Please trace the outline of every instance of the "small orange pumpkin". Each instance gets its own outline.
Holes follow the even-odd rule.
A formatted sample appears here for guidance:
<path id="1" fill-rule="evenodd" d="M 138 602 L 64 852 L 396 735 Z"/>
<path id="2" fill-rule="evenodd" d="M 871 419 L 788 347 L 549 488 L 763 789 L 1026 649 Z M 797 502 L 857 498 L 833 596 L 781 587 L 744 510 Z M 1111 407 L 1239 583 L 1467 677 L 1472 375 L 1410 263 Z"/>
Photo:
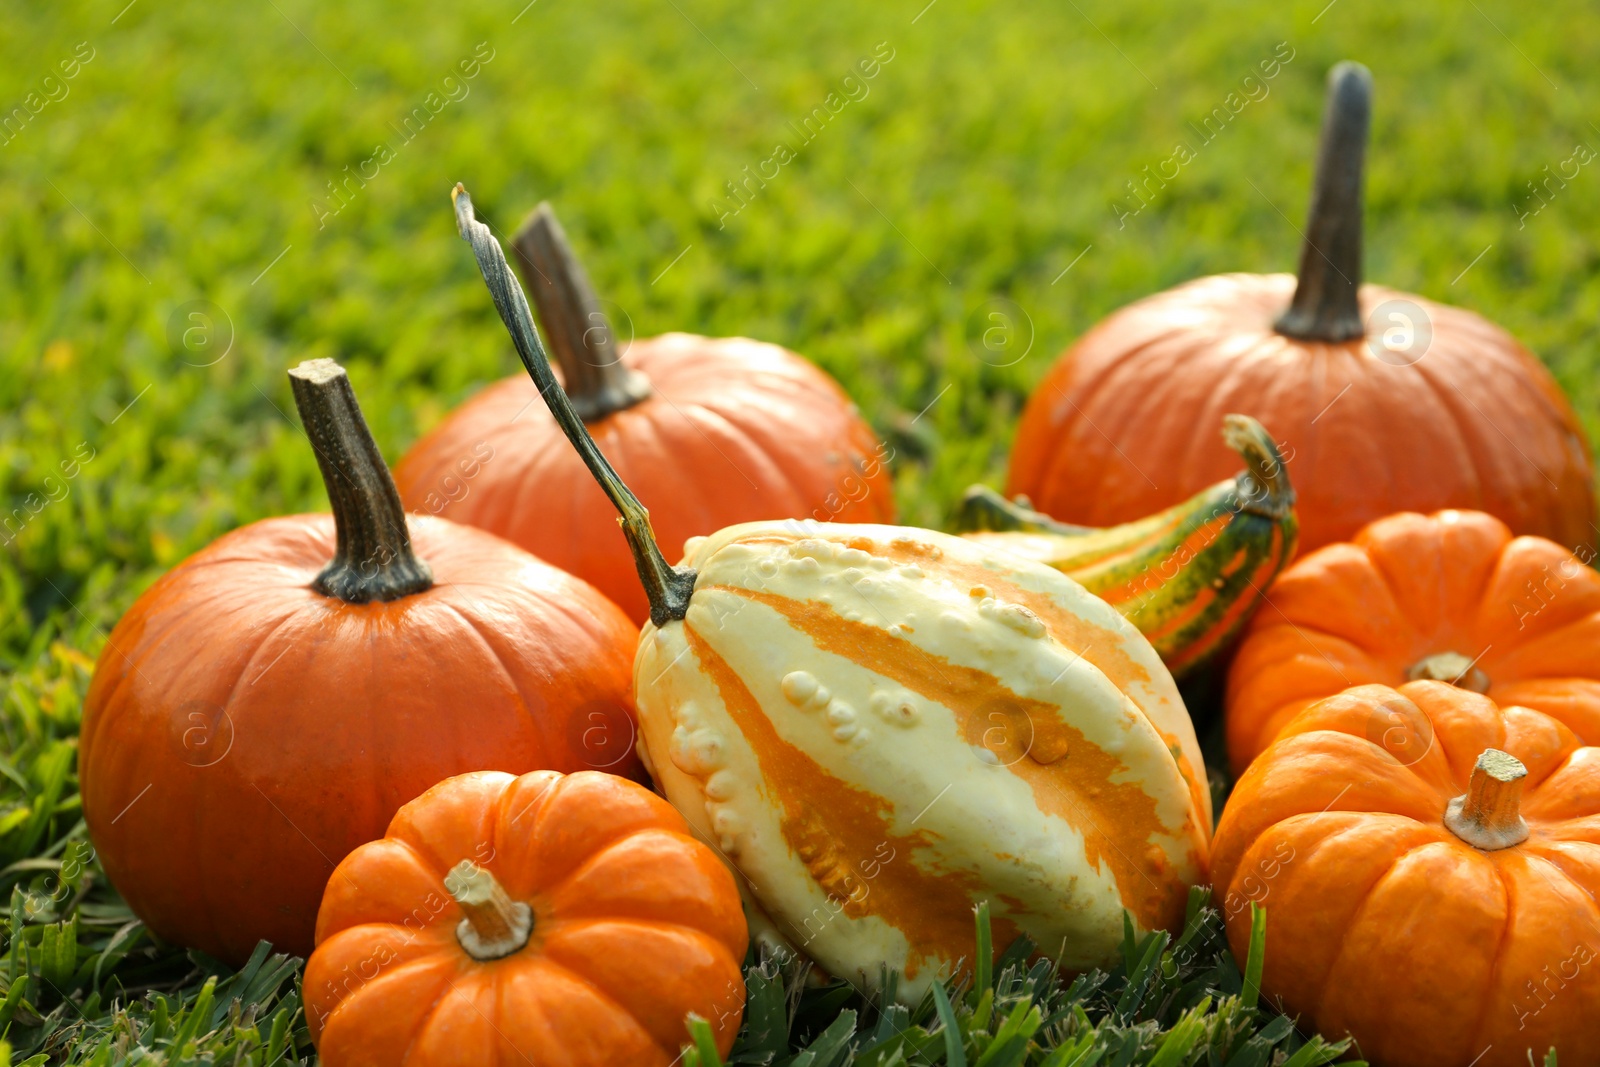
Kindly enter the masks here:
<path id="1" fill-rule="evenodd" d="M 487 533 L 436 518 L 406 517 L 342 368 L 330 360 L 312 360 L 289 372 L 295 398 L 326 483 L 334 515 L 279 516 L 236 530 L 177 566 L 140 597 L 111 633 L 86 698 L 79 759 L 85 819 L 106 871 L 131 908 L 164 938 L 240 964 L 261 938 L 300 956 L 310 951 L 318 902 L 333 866 L 358 844 L 378 838 L 399 806 L 445 776 L 472 770 L 603 767 L 638 776 L 629 678 L 637 634 L 622 613 L 593 588 Z"/>
<path id="2" fill-rule="evenodd" d="M 1520 707 L 1500 708 L 1484 696 L 1437 681 L 1416 681 L 1398 688 L 1360 685 L 1302 711 L 1237 783 L 1214 838 L 1213 875 L 1234 954 L 1242 960 L 1250 942 L 1250 901 L 1265 906 L 1267 949 L 1260 987 L 1264 998 L 1329 1037 L 1353 1034 L 1361 1057 L 1380 1067 L 1525 1067 L 1555 1048 L 1564 1067 L 1600 1064 L 1600 907 L 1600 753 L 1547 715 Z"/>
<path id="3" fill-rule="evenodd" d="M 1178 503 L 1228 475 L 1236 461 L 1209 430 L 1227 411 L 1259 418 L 1288 456 L 1299 492 L 1302 551 L 1347 539 L 1366 523 L 1394 511 L 1475 508 L 1498 516 L 1516 533 L 1544 536 L 1574 548 L 1594 536 L 1593 471 L 1582 428 L 1551 374 L 1509 334 L 1476 314 L 1376 285 L 1362 285 L 1363 170 L 1370 110 L 1371 75 L 1359 64 L 1341 63 L 1330 74 L 1321 149 L 1298 275 L 1223 274 L 1194 280 L 1116 311 L 1078 341 L 1041 380 L 1024 411 L 1012 454 L 1006 494 L 1026 494 L 1036 508 L 1063 522 L 1099 527 L 1132 521 Z"/>
<path id="4" fill-rule="evenodd" d="M 518 261 L 575 408 L 623 478 L 639 487 L 663 546 L 676 554 L 687 540 L 739 522 L 785 518 L 848 522 L 893 522 L 895 513 L 886 450 L 837 384 L 821 370 L 786 348 L 745 338 L 708 338 L 675 332 L 618 347 L 598 299 L 547 203 L 526 221 L 513 242 Z M 650 612 L 628 547 L 609 503 L 571 448 L 528 376 L 518 373 L 491 386 L 464 404 L 418 442 L 399 463 L 394 474 L 408 510 L 447 517 L 494 532 L 594 584 L 641 624 Z"/>
<path id="5" fill-rule="evenodd" d="M 303 989 L 309 1027 L 324 1065 L 425 1063 L 566 1065 L 570 1067 L 668 1067 L 688 1040 L 684 1019 L 692 1011 L 709 1021 L 724 1056 L 739 1030 L 745 995 L 741 967 L 749 936 L 733 876 L 668 803 L 635 783 L 599 772 L 561 774 L 541 770 L 521 777 L 482 771 L 445 780 L 399 810 L 384 837 L 352 852 L 331 877 L 317 921 L 317 947 L 307 965 Z"/>
<path id="6" fill-rule="evenodd" d="M 1514 537 L 1501 521 L 1481 512 L 1446 511 L 1430 516 L 1404 512 L 1369 524 L 1351 542 L 1327 546 L 1287 568 L 1267 593 L 1267 606 L 1254 617 L 1230 670 L 1226 695 L 1228 745 L 1235 772 L 1241 772 L 1302 708 L 1351 686 L 1372 683 L 1395 686 L 1411 680 L 1432 678 L 1483 692 L 1501 705 L 1518 704 L 1544 712 L 1561 721 L 1587 743 L 1600 744 L 1600 576 L 1564 547 L 1538 537 Z"/>

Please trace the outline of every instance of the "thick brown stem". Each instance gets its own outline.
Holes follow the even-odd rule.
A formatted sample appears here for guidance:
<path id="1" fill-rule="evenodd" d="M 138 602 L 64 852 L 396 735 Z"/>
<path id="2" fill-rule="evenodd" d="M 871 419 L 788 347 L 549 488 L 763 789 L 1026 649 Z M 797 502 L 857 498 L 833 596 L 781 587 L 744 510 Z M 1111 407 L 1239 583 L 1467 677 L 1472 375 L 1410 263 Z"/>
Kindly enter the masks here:
<path id="1" fill-rule="evenodd" d="M 476 865 L 470 860 L 462 860 L 446 874 L 444 886 L 466 916 L 457 926 L 457 938 L 463 949 L 476 960 L 489 960 L 501 958 L 522 949 L 530 939 L 533 925 L 531 908 L 525 903 L 513 901 L 490 872 Z"/>
<path id="2" fill-rule="evenodd" d="M 392 600 L 429 589 L 433 583 L 431 567 L 414 555 L 403 508 L 394 481 L 365 422 L 344 369 L 329 358 L 304 361 L 288 372 L 297 408 L 317 458 L 335 520 L 337 540 L 334 558 L 312 583 L 318 592 L 352 603 Z"/>
<path id="3" fill-rule="evenodd" d="M 561 368 L 565 389 L 577 413 L 586 422 L 595 422 L 648 398 L 652 389 L 644 376 L 622 364 L 611 328 L 589 280 L 548 203 L 541 203 L 520 227 L 512 241 L 524 283 L 531 294 L 549 346 Z"/>
<path id="4" fill-rule="evenodd" d="M 1529 829 L 1520 814 L 1519 805 L 1526 769 L 1520 760 L 1500 750 L 1487 749 L 1479 757 L 1472 772 L 1467 793 L 1450 801 L 1444 816 L 1444 824 L 1461 840 L 1480 849 L 1493 850 L 1514 846 L 1529 837 Z"/>
<path id="5" fill-rule="evenodd" d="M 1447 651 L 1426 657 L 1411 666 L 1407 672 L 1407 681 L 1426 680 L 1438 680 L 1478 693 L 1487 693 L 1490 686 L 1490 680 L 1484 672 L 1476 667 L 1474 661 L 1461 653 Z"/>
<path id="6" fill-rule="evenodd" d="M 485 224 L 476 221 L 468 192 L 459 182 L 452 192 L 459 233 L 471 245 L 481 273 L 521 359 L 556 420 L 622 518 L 622 526 L 651 607 L 651 621 L 658 626 L 685 617 L 694 587 L 695 571 L 674 569 L 662 554 L 649 523 L 648 512 L 602 454 L 555 377 L 533 321 L 525 294 L 507 263 L 499 242 Z"/>
<path id="7" fill-rule="evenodd" d="M 1367 67 L 1348 61 L 1337 64 L 1330 72 L 1313 192 L 1300 263 L 1298 285 L 1291 305 L 1274 325 L 1279 333 L 1299 339 L 1336 343 L 1365 335 L 1358 299 L 1362 272 L 1364 158 L 1369 133 L 1372 81 Z"/>

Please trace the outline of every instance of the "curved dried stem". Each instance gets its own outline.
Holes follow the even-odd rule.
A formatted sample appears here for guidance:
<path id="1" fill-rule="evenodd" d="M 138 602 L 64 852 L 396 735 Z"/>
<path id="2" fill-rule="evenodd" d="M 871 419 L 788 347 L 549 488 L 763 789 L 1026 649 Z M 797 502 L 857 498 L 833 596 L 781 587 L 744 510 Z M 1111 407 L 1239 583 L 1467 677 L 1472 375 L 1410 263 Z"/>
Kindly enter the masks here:
<path id="1" fill-rule="evenodd" d="M 1222 433 L 1225 443 L 1239 454 L 1246 464 L 1246 469 L 1238 476 L 1237 485 L 1241 509 L 1277 520 L 1288 514 L 1294 507 L 1296 496 L 1287 472 L 1286 462 L 1276 444 L 1259 421 L 1243 414 L 1229 414 L 1224 417 Z"/>
<path id="2" fill-rule="evenodd" d="M 694 570 L 673 568 L 666 560 L 655 539 L 646 508 L 621 479 L 597 445 L 554 374 L 536 329 L 526 296 L 508 264 L 501 245 L 486 225 L 476 220 L 469 195 L 459 182 L 451 192 L 459 232 L 472 248 L 482 276 L 523 363 L 555 419 L 622 518 L 621 523 L 650 604 L 652 622 L 658 626 L 685 616 L 695 580 Z"/>

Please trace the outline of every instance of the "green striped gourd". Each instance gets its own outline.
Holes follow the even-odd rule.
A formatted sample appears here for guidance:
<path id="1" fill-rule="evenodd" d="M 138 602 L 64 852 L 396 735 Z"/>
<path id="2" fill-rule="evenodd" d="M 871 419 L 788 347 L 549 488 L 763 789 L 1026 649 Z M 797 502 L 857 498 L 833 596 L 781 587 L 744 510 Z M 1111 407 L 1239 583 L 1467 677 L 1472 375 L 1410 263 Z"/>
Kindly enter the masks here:
<path id="1" fill-rule="evenodd" d="M 983 485 L 967 490 L 956 521 L 968 538 L 1048 565 L 1063 572 L 1112 605 L 1146 636 L 1176 678 L 1188 675 L 1222 651 L 1241 630 L 1277 574 L 1293 558 L 1299 528 L 1285 460 L 1259 421 L 1235 413 L 1224 418 L 1223 440 L 1241 455 L 1247 467 L 1235 478 L 1219 482 L 1182 503 L 1141 520 L 1105 528 L 1066 525 L 1032 509 L 1024 497 L 1012 502 Z"/>

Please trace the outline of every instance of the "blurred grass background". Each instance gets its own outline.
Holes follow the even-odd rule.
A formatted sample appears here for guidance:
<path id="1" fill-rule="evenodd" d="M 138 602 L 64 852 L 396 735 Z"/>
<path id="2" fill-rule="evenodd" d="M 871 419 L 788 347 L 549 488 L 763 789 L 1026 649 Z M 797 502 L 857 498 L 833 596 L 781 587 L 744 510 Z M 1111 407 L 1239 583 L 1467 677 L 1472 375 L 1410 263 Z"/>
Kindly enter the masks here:
<path id="1" fill-rule="evenodd" d="M 448 189 L 464 180 L 485 220 L 505 234 L 541 199 L 553 200 L 594 281 L 640 336 L 671 330 L 748 335 L 796 348 L 835 375 L 897 449 L 896 484 L 904 521 L 937 526 L 968 482 L 1000 479 L 1017 412 L 1054 355 L 1115 307 L 1201 273 L 1295 268 L 1327 67 L 1345 57 L 1368 63 L 1377 83 L 1368 195 L 1367 277 L 1486 313 L 1544 357 L 1599 440 L 1596 322 L 1600 306 L 1600 175 L 1589 165 L 1522 223 L 1532 189 L 1584 145 L 1600 151 L 1600 16 L 1582 1 L 1382 4 L 1367 0 L 1022 3 L 998 7 L 962 0 L 739 5 L 719 0 L 390 2 L 215 4 L 153 0 L 11 4 L 0 36 L 0 120 L 45 99 L 0 136 L 0 469 L 11 526 L 0 534 L 0 665 L 6 670 L 0 857 L 7 886 L 38 878 L 82 839 L 70 758 L 86 671 L 114 620 L 159 573 L 226 530 L 270 514 L 326 507 L 313 458 L 293 422 L 285 369 L 303 359 L 330 355 L 347 364 L 371 425 L 392 461 L 454 404 L 518 365 L 450 216 Z M 1293 56 L 1143 210 L 1120 226 L 1112 203 L 1162 159 L 1267 60 Z M 893 56 L 744 209 L 724 219 L 728 183 L 762 161 L 867 58 Z M 1021 314 L 1005 360 L 981 347 L 995 298 Z M 328 191 L 383 145 L 393 154 L 338 212 Z M 408 143 L 395 128 L 433 92 L 447 102 Z M 100 947 L 124 918 L 107 902 Z"/>

